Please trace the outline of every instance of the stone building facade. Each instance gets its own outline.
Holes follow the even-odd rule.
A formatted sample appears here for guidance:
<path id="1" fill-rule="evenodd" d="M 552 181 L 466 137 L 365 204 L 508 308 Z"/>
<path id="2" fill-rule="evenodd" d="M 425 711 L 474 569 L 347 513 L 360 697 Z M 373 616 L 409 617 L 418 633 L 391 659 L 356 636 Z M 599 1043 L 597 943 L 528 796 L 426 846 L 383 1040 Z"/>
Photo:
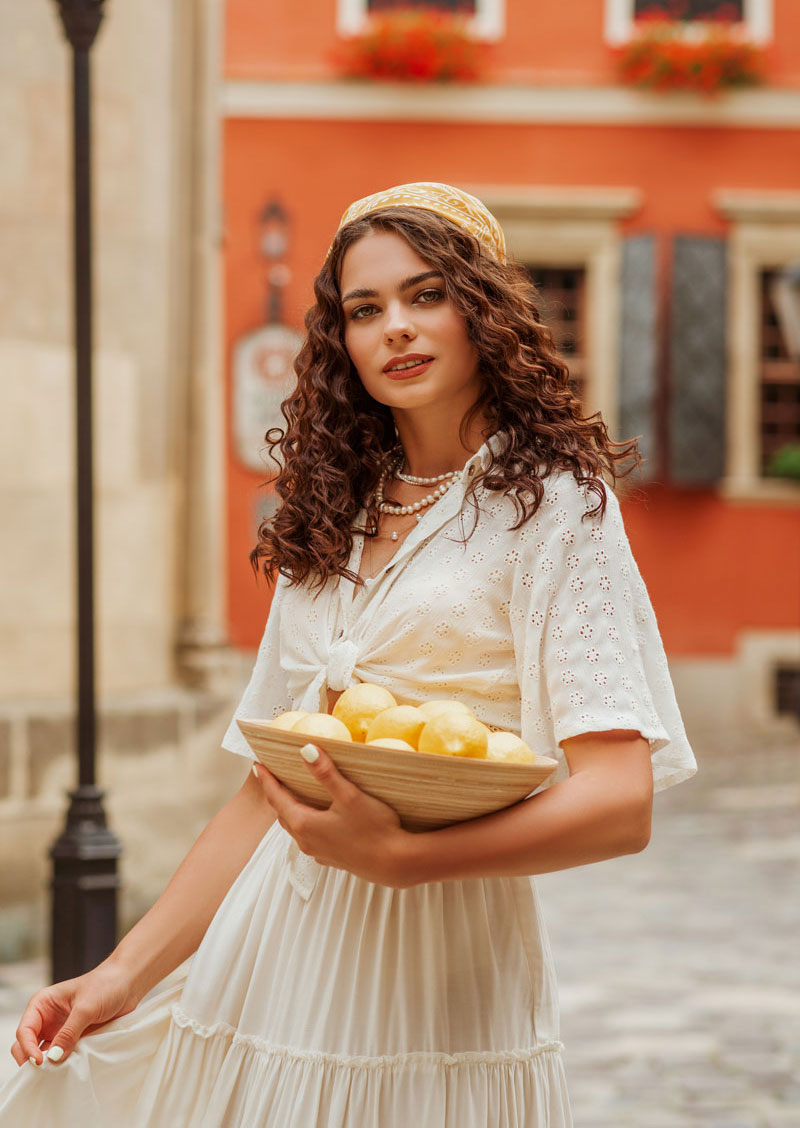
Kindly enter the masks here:
<path id="1" fill-rule="evenodd" d="M 96 591 L 99 737 L 98 782 L 106 789 L 109 820 L 123 844 L 121 923 L 126 926 L 150 904 L 211 814 L 240 784 L 242 768 L 218 750 L 241 674 L 226 644 L 221 488 L 223 444 L 216 275 L 221 236 L 214 107 L 218 62 L 220 4 L 209 2 L 145 0 L 133 6 L 110 0 L 92 55 L 94 218 L 94 328 Z M 0 183 L 0 501 L 3 540 L 0 601 L 0 961 L 41 948 L 47 932 L 48 847 L 63 827 L 67 791 L 74 785 L 75 547 L 71 167 L 71 54 L 53 4 L 3 5 L 0 14 L 0 105 L 5 128 Z"/>

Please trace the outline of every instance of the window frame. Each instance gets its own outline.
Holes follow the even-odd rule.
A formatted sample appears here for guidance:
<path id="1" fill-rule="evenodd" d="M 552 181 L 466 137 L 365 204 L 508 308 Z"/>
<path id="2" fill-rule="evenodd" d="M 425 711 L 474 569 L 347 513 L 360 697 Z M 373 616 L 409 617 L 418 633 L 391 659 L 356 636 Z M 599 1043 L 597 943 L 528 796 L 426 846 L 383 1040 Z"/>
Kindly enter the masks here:
<path id="1" fill-rule="evenodd" d="M 581 401 L 584 397 L 584 389 L 588 379 L 587 351 L 589 335 L 588 331 L 589 315 L 588 303 L 589 293 L 587 282 L 588 269 L 585 262 L 561 263 L 557 264 L 540 262 L 538 258 L 531 260 L 529 255 L 523 264 L 531 273 L 532 279 L 547 303 L 551 300 L 550 292 L 546 284 L 540 288 L 540 281 L 536 276 L 535 271 L 576 271 L 582 274 L 579 283 L 580 297 L 577 310 L 580 316 L 575 323 L 579 328 L 579 337 L 581 348 L 580 353 L 564 353 L 554 323 L 558 319 L 550 316 L 550 311 L 547 307 L 539 311 L 544 322 L 553 333 L 558 353 L 567 365 L 573 378 L 577 376 L 581 386 Z"/>
<path id="2" fill-rule="evenodd" d="M 634 0 L 606 0 L 604 33 L 606 42 L 611 45 L 622 45 L 630 40 L 635 26 L 634 15 Z M 773 0 L 744 0 L 744 22 L 753 41 L 760 44 L 771 42 L 773 35 Z M 687 34 L 691 34 L 691 21 L 687 26 Z"/>
<path id="3" fill-rule="evenodd" d="M 476 13 L 474 18 L 469 21 L 470 30 L 476 38 L 489 41 L 499 40 L 505 33 L 505 0 L 476 0 Z M 367 0 L 337 0 L 337 30 L 340 35 L 346 36 L 358 34 L 364 30 L 367 22 Z"/>
<path id="4" fill-rule="evenodd" d="M 621 221 L 635 212 L 641 204 L 641 193 L 637 188 L 568 186 L 550 189 L 471 184 L 464 187 L 483 201 L 503 227 L 509 252 L 518 261 L 533 262 L 542 267 L 582 267 L 585 271 L 584 406 L 588 415 L 600 410 L 611 432 L 617 432 L 619 409 L 619 328 L 621 304 L 620 277 L 622 246 Z"/>
<path id="5" fill-rule="evenodd" d="M 776 673 L 779 666 L 800 666 L 800 631 L 793 629 L 774 630 L 744 629 L 738 633 L 734 670 L 736 699 L 739 703 L 743 717 L 750 723 L 765 731 L 796 731 L 796 722 L 793 717 L 777 711 L 774 695 Z"/>
<path id="6" fill-rule="evenodd" d="M 800 193 L 755 192 L 746 190 L 720 189 L 711 197 L 716 209 L 730 224 L 728 243 L 728 368 L 726 477 L 720 482 L 720 494 L 731 499 L 782 501 L 796 505 L 800 496 L 800 482 L 761 475 L 760 393 L 761 369 L 761 273 L 765 270 L 781 269 L 800 259 Z"/>
<path id="7" fill-rule="evenodd" d="M 774 408 L 774 403 L 765 399 L 765 384 L 781 390 L 788 386 L 796 397 L 800 390 L 800 357 L 795 357 L 791 354 L 789 342 L 784 339 L 783 332 L 770 278 L 774 284 L 780 271 L 764 267 L 759 273 L 759 281 L 761 317 L 759 323 L 759 356 L 760 360 L 759 383 L 760 412 L 761 416 L 760 451 L 762 465 L 766 458 L 766 450 L 772 443 L 764 434 L 765 423 L 764 414 L 772 408 L 778 412 L 780 408 Z M 765 356 L 765 335 L 771 331 L 765 321 L 765 315 L 775 317 L 776 328 L 773 332 L 783 351 L 780 357 Z M 788 442 L 800 445 L 800 401 L 792 411 L 795 420 L 791 436 L 777 438 L 776 450 Z M 797 297 L 798 313 L 800 313 L 800 296 Z M 769 478 L 773 476 L 762 473 L 762 477 Z"/>

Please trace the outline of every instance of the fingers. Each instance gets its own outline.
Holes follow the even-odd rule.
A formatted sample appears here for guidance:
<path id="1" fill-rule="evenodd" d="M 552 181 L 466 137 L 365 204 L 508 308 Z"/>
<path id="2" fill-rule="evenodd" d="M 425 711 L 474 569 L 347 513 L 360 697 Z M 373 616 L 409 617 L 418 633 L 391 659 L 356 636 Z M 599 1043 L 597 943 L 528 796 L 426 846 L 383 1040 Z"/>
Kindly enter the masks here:
<path id="1" fill-rule="evenodd" d="M 252 770 L 277 816 L 277 820 L 284 829 L 290 830 L 290 821 L 304 811 L 309 809 L 292 795 L 277 779 L 271 772 L 260 764 L 254 763 Z"/>
<path id="2" fill-rule="evenodd" d="M 34 1058 L 37 1064 L 41 1064 L 43 1054 L 39 1047 L 40 1040 L 46 1036 L 43 1032 L 44 1022 L 43 1014 L 40 1008 L 40 999 L 38 994 L 32 997 L 23 1013 L 20 1023 L 16 1031 L 16 1041 L 12 1050 L 12 1055 L 21 1065 L 26 1060 Z M 23 1060 L 20 1061 L 15 1050 L 18 1046 Z"/>
<path id="3" fill-rule="evenodd" d="M 313 744 L 306 744 L 299 750 L 307 764 L 311 773 L 325 788 L 331 795 L 334 800 L 343 803 L 351 802 L 362 792 L 339 772 L 330 756 L 322 749 Z"/>
<path id="4" fill-rule="evenodd" d="M 317 811 L 296 799 L 267 769 L 260 768 L 256 773 L 267 797 L 276 814 L 277 820 L 281 827 L 291 835 L 303 853 L 313 854 L 312 838 L 314 817 L 324 813 Z"/>
<path id="5" fill-rule="evenodd" d="M 39 1066 L 45 1061 L 57 1064 L 68 1057 L 81 1035 L 91 1022 L 91 1014 L 88 1008 L 77 1003 L 69 1011 L 65 1020 L 58 1026 L 60 1016 L 54 1015 L 46 1022 L 36 996 L 34 996 L 24 1014 L 16 1033 L 17 1039 L 11 1051 L 13 1058 L 21 1065 L 27 1060 Z M 39 1047 L 42 1040 L 49 1043 L 49 1048 L 44 1050 Z M 50 1033 L 55 1027 L 56 1033 Z"/>
<path id="6" fill-rule="evenodd" d="M 76 1004 L 61 1028 L 52 1039 L 50 1046 L 46 1053 L 47 1060 L 56 1064 L 67 1059 L 83 1033 L 91 1023 L 91 1015 L 87 1008 Z"/>
<path id="7" fill-rule="evenodd" d="M 29 1060 L 36 1064 L 40 1064 L 41 1053 L 39 1055 L 39 1059 L 38 1059 L 32 1055 L 29 1057 L 24 1051 L 18 1040 L 17 1039 L 11 1048 L 11 1054 L 18 1066 L 22 1066 Z"/>
<path id="8" fill-rule="evenodd" d="M 337 807 L 339 816 L 344 813 L 343 808 L 354 814 L 354 803 L 365 798 L 363 793 L 340 773 L 327 753 L 313 744 L 306 744 L 299 750 L 309 770 L 330 795 L 333 801 L 329 810 L 320 811 L 299 800 L 285 787 L 261 764 L 253 764 L 253 771 L 274 811 L 280 826 L 292 836 L 302 852 L 315 857 L 324 854 L 330 831 L 330 816 Z M 320 864 L 336 864 L 326 854 L 323 861 L 320 857 Z"/>

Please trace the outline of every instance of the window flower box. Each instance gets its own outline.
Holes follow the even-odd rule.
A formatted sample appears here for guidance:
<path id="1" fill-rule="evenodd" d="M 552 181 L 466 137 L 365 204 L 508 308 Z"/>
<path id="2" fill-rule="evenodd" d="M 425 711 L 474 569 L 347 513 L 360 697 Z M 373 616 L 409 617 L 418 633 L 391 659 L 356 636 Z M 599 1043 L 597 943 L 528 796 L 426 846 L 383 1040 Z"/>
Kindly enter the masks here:
<path id="1" fill-rule="evenodd" d="M 407 82 L 469 82 L 478 80 L 482 76 L 488 45 L 474 38 L 469 30 L 467 19 L 461 14 L 422 9 L 399 9 L 372 14 L 363 32 L 343 39 L 336 53 L 335 62 L 341 72 L 350 77 Z"/>
<path id="2" fill-rule="evenodd" d="M 800 442 L 787 443 L 775 451 L 768 463 L 766 469 L 767 475 L 772 476 L 793 479 L 800 482 Z"/>
<path id="3" fill-rule="evenodd" d="M 743 25 L 719 18 L 686 22 L 659 13 L 638 20 L 630 41 L 614 49 L 617 76 L 623 84 L 658 92 L 689 91 L 710 95 L 729 89 L 757 84 L 763 81 L 764 49 L 752 41 Z"/>

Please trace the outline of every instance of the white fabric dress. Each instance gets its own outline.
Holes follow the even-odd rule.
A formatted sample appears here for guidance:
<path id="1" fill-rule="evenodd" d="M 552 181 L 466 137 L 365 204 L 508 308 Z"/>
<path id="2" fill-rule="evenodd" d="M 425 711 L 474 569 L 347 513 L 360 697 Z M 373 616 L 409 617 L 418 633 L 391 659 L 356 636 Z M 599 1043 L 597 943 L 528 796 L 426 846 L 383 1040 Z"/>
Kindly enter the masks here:
<path id="1" fill-rule="evenodd" d="M 82 1039 L 75 1053 L 61 1066 L 24 1067 L 0 1095 L 1 1128 L 50 1124 L 150 1128 L 408 1128 L 567 1128 L 571 1123 L 559 1038 L 555 979 L 533 879 L 517 877 L 454 881 L 394 890 L 315 864 L 276 823 L 270 829 L 222 903 L 197 953 L 174 984 L 156 989 L 133 1013 Z M 255 669 L 235 717 L 269 718 L 291 708 L 325 710 L 326 692 L 363 679 L 385 685 L 404 703 L 451 695 L 465 702 L 489 725 L 517 731 L 535 751 L 560 760 L 556 780 L 568 774 L 559 742 L 582 732 L 634 728 L 649 740 L 657 789 L 691 776 L 696 766 L 681 722 L 652 606 L 628 545 L 616 496 L 609 490 L 605 520 L 580 518 L 596 501 L 565 472 L 550 476 L 540 512 L 516 532 L 513 502 L 482 491 L 477 527 L 465 545 L 475 509 L 463 502 L 469 480 L 488 460 L 496 435 L 468 462 L 460 480 L 424 516 L 380 574 L 358 590 L 349 581 L 331 582 L 317 598 L 279 578 Z M 233 719 L 223 744 L 230 751 L 253 758 Z M 364 537 L 355 536 L 351 566 L 357 572 Z"/>

